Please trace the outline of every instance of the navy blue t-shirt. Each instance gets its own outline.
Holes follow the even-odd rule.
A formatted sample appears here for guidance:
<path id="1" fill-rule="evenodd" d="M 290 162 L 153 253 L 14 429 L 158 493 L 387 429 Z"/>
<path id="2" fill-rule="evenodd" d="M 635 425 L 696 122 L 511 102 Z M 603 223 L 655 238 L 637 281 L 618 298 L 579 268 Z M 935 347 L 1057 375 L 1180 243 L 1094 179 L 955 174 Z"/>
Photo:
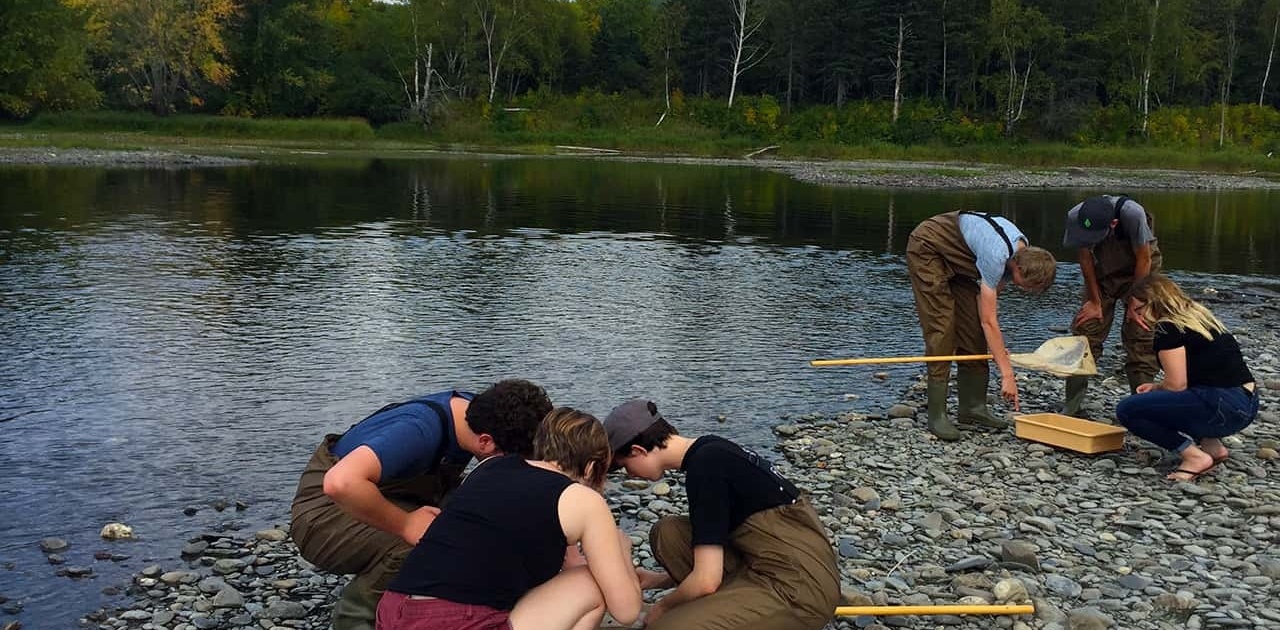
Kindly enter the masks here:
<path id="1" fill-rule="evenodd" d="M 369 416 L 346 431 L 330 451 L 337 457 L 343 457 L 361 446 L 368 446 L 378 457 L 382 470 L 380 482 L 406 478 L 432 471 L 441 461 L 453 464 L 465 464 L 473 456 L 458 445 L 454 432 L 451 399 L 456 395 L 469 401 L 476 397 L 474 393 L 448 390 L 387 407 Z M 445 412 L 444 418 L 425 401 L 437 403 Z M 433 456 L 438 452 L 442 455 L 439 461 L 434 461 Z"/>

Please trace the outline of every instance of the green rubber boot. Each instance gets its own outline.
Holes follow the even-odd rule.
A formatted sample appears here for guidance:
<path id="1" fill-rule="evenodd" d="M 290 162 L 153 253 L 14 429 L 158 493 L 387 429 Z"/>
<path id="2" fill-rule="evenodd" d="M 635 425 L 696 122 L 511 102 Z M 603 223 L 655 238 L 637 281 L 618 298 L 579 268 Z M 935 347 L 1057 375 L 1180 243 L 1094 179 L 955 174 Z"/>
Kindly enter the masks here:
<path id="1" fill-rule="evenodd" d="M 959 432 L 948 418 L 946 412 L 948 385 L 947 380 L 928 380 L 927 385 L 927 406 L 928 428 L 939 439 L 945 441 L 958 441 L 961 437 Z"/>
<path id="2" fill-rule="evenodd" d="M 959 408 L 958 416 L 960 421 L 997 429 L 1008 428 L 1008 421 L 992 413 L 987 404 L 988 375 L 986 371 L 959 369 L 957 373 L 957 384 Z"/>
<path id="3" fill-rule="evenodd" d="M 1088 388 L 1089 381 L 1087 376 L 1071 376 L 1066 378 L 1065 387 L 1065 401 L 1060 414 L 1080 418 L 1086 418 L 1082 411 L 1085 394 Z"/>
<path id="4" fill-rule="evenodd" d="M 380 595 L 372 590 L 369 580 L 361 580 L 363 576 L 357 575 L 343 589 L 333 607 L 332 630 L 374 630 L 376 611 Z"/>

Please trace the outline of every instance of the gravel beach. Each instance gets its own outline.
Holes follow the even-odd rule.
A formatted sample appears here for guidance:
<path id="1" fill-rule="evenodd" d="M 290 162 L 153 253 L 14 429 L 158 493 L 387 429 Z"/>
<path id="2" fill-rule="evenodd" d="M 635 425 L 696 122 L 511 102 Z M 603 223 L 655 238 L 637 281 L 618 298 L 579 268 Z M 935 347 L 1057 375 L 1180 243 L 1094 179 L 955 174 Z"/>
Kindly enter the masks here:
<path id="1" fill-rule="evenodd" d="M 923 381 L 908 384 L 900 402 L 887 409 L 833 416 L 813 415 L 777 419 L 778 467 L 810 493 L 837 547 L 846 604 L 1035 603 L 1036 614 L 1016 617 L 867 617 L 833 620 L 832 628 L 1016 628 L 1069 629 L 1280 628 L 1280 477 L 1277 473 L 1277 419 L 1280 403 L 1280 299 L 1205 293 L 1201 298 L 1234 326 L 1262 392 L 1262 411 L 1252 426 L 1225 441 L 1232 452 L 1227 463 L 1195 483 L 1173 483 L 1162 478 L 1177 460 L 1130 437 L 1123 451 L 1087 456 L 1017 439 L 1012 431 L 967 431 L 964 441 L 952 444 L 935 441 L 924 428 Z M 86 625 L 105 629 L 142 628 L 148 630 L 326 628 L 330 606 L 345 577 L 321 573 L 299 558 L 283 524 L 272 530 L 202 534 L 187 542 L 178 561 L 146 567 L 120 590 L 120 606 L 87 615 Z M 661 516 L 685 511 L 684 491 L 677 476 L 659 483 L 614 478 L 607 493 L 624 529 L 632 533 L 639 562 L 654 569 L 647 542 L 647 528 Z M 1116 345 L 1103 357 L 1087 411 L 1096 420 L 1111 421 L 1115 402 L 1126 393 Z M 1059 379 L 1021 372 L 1023 411 L 1049 411 L 1057 408 L 1063 391 Z"/>
<path id="2" fill-rule="evenodd" d="M 821 160 L 758 158 L 710 158 L 670 156 L 610 155 L 571 152 L 549 156 L 425 150 L 375 150 L 353 152 L 357 155 L 394 158 L 408 158 L 432 155 L 484 155 L 491 158 L 578 159 L 722 166 L 748 166 L 781 173 L 805 182 L 829 185 L 924 189 L 1048 189 L 1081 188 L 1121 190 L 1280 189 L 1280 178 L 1248 173 L 1237 174 L 1157 169 L 1127 169 L 1104 167 L 1017 167 L 995 164 L 960 162 L 916 162 L 881 160 Z M 285 157 L 291 160 L 350 153 L 346 150 L 271 149 L 263 156 L 262 148 L 245 144 L 235 151 L 251 158 L 208 154 L 198 146 L 189 146 L 182 152 L 157 149 L 133 150 L 34 148 L 0 147 L 0 164 L 107 167 L 112 168 L 183 168 L 236 166 Z M 231 148 L 223 147 L 214 153 L 226 153 Z"/>

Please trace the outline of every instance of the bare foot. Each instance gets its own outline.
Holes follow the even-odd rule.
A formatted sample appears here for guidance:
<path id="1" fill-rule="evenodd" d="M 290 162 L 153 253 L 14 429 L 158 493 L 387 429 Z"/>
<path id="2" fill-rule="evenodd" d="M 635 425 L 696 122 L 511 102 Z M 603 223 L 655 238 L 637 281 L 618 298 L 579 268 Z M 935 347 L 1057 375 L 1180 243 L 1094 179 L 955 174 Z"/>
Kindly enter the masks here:
<path id="1" fill-rule="evenodd" d="M 1181 452 L 1182 462 L 1178 469 L 1165 478 L 1172 481 L 1183 481 L 1188 482 L 1193 481 L 1201 475 L 1214 467 L 1216 463 L 1212 456 L 1196 446 L 1189 446 Z"/>
<path id="2" fill-rule="evenodd" d="M 1220 462 L 1228 458 L 1229 454 L 1228 450 L 1218 438 L 1205 438 L 1200 440 L 1198 445 L 1200 449 L 1210 456 L 1216 462 Z"/>

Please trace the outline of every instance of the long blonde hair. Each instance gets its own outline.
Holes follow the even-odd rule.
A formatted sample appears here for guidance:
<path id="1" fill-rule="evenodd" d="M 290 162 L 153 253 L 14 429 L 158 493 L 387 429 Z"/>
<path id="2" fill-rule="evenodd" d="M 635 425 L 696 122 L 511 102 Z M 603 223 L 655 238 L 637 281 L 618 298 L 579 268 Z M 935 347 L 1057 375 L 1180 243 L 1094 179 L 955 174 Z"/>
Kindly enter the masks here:
<path id="1" fill-rule="evenodd" d="M 569 476 L 584 484 L 597 489 L 602 487 L 610 466 L 611 452 L 606 432 L 601 422 L 591 414 L 569 407 L 558 407 L 550 412 L 539 425 L 533 440 L 533 459 L 554 463 Z"/>
<path id="2" fill-rule="evenodd" d="M 1148 324 L 1154 325 L 1158 322 L 1168 322 L 1182 331 L 1193 331 L 1208 339 L 1212 339 L 1215 333 L 1219 334 L 1227 332 L 1227 327 L 1207 308 L 1184 293 L 1178 285 L 1162 274 L 1153 273 L 1136 283 L 1131 292 L 1132 297 L 1148 305 L 1144 317 Z"/>

